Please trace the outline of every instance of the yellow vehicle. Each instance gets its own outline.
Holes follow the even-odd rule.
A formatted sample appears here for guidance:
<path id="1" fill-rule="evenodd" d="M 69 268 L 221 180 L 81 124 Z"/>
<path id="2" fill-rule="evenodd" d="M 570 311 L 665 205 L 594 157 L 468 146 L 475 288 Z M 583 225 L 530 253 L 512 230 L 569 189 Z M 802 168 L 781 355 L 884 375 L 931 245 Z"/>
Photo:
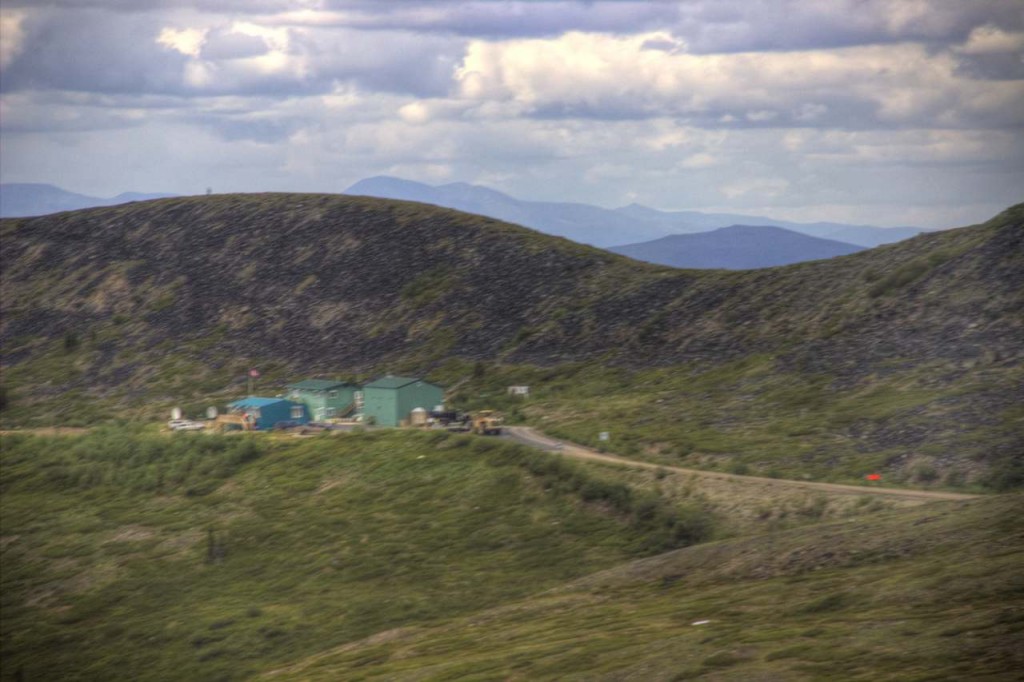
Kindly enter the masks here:
<path id="1" fill-rule="evenodd" d="M 252 431 L 254 428 L 254 421 L 249 415 L 243 414 L 224 414 L 216 417 L 210 428 L 220 433 L 233 430 Z"/>
<path id="2" fill-rule="evenodd" d="M 502 431 L 502 418 L 491 410 L 482 410 L 471 414 L 470 429 L 472 433 L 480 435 L 500 435 Z"/>

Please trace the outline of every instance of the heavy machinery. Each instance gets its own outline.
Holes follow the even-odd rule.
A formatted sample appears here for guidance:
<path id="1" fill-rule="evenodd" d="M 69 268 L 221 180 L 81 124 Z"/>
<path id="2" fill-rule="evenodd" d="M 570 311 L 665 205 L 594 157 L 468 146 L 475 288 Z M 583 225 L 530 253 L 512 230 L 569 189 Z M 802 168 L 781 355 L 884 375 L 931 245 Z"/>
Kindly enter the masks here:
<path id="1" fill-rule="evenodd" d="M 255 420 L 248 415 L 242 414 L 232 413 L 217 416 L 210 427 L 220 433 L 235 430 L 250 431 L 255 429 Z"/>
<path id="2" fill-rule="evenodd" d="M 470 414 L 470 429 L 472 433 L 480 435 L 500 435 L 502 431 L 502 418 L 496 414 L 493 410 L 481 410 Z"/>

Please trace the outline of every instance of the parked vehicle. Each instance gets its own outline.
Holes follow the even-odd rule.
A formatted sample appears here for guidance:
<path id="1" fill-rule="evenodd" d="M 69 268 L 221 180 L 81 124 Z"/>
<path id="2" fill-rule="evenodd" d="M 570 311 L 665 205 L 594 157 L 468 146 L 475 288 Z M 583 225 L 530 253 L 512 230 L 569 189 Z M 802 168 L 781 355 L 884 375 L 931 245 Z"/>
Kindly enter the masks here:
<path id="1" fill-rule="evenodd" d="M 469 431 L 470 416 L 456 411 L 438 411 L 436 410 L 429 413 L 430 423 L 450 431 L 457 432 Z"/>
<path id="2" fill-rule="evenodd" d="M 501 417 L 491 410 L 482 410 L 471 414 L 471 429 L 472 433 L 480 435 L 501 435 L 503 422 Z"/>
<path id="3" fill-rule="evenodd" d="M 309 422 L 299 427 L 299 433 L 304 435 L 307 434 L 333 430 L 332 425 L 326 423 L 316 422 Z"/>

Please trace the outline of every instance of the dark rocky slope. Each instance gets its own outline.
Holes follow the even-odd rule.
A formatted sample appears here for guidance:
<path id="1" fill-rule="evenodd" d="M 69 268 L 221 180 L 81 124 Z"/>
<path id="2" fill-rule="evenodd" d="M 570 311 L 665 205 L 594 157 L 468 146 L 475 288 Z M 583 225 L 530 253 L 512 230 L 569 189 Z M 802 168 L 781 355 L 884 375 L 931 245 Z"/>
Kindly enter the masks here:
<path id="1" fill-rule="evenodd" d="M 328 195 L 265 194 L 169 199 L 3 222 L 3 337 L 6 363 L 31 356 L 31 339 L 57 339 L 70 332 L 85 338 L 93 327 L 119 321 L 126 334 L 107 345 L 179 342 L 219 335 L 216 353 L 280 359 L 299 368 L 317 365 L 370 367 L 386 359 L 421 354 L 548 362 L 612 354 L 625 363 L 657 364 L 697 359 L 713 362 L 754 352 L 777 351 L 804 365 L 828 364 L 868 372 L 881 360 L 939 358 L 961 361 L 996 356 L 1008 361 L 1021 358 L 1021 293 L 1024 289 L 1023 207 L 1016 207 L 983 226 L 927 235 L 845 258 L 754 272 L 692 272 L 650 266 L 488 219 L 412 203 Z"/>

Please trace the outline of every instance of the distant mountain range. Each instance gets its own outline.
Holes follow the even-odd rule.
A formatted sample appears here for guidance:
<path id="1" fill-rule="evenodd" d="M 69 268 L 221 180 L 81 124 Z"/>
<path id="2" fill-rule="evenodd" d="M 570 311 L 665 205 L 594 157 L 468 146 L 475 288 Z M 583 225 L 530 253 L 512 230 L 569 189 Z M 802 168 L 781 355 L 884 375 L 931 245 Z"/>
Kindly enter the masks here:
<path id="1" fill-rule="evenodd" d="M 649 240 L 664 236 L 673 231 L 655 223 L 641 220 L 628 215 L 586 204 L 524 201 L 488 188 L 462 183 L 455 183 L 435 187 L 421 183 L 389 177 L 375 177 L 360 181 L 345 190 L 345 194 L 421 202 L 490 217 L 531 228 L 550 235 L 565 237 L 574 241 L 600 247 L 606 247 Z"/>
<path id="2" fill-rule="evenodd" d="M 39 216 L 64 211 L 101 206 L 107 206 L 145 200 L 177 196 L 165 193 L 155 193 L 149 194 L 133 192 L 125 192 L 111 198 L 96 197 L 70 192 L 49 184 L 29 183 L 0 183 L 0 217 L 16 217 Z"/>
<path id="3" fill-rule="evenodd" d="M 545 233 L 604 248 L 634 244 L 674 234 L 698 233 L 735 225 L 776 226 L 810 236 L 836 240 L 863 247 L 871 247 L 903 240 L 927 230 L 917 227 L 883 227 L 826 222 L 800 223 L 761 216 L 690 211 L 666 212 L 635 204 L 617 209 L 607 209 L 585 204 L 524 201 L 488 188 L 462 183 L 435 186 L 391 177 L 380 176 L 361 180 L 344 191 L 349 194 L 422 202 L 482 215 L 529 227 Z"/>
<path id="4" fill-rule="evenodd" d="M 691 234 L 672 235 L 641 243 L 609 248 L 613 252 L 652 263 L 684 268 L 752 269 L 784 265 L 805 261 L 825 259 L 862 251 L 865 247 L 834 240 L 820 238 L 773 226 L 734 225 L 706 232 Z"/>

